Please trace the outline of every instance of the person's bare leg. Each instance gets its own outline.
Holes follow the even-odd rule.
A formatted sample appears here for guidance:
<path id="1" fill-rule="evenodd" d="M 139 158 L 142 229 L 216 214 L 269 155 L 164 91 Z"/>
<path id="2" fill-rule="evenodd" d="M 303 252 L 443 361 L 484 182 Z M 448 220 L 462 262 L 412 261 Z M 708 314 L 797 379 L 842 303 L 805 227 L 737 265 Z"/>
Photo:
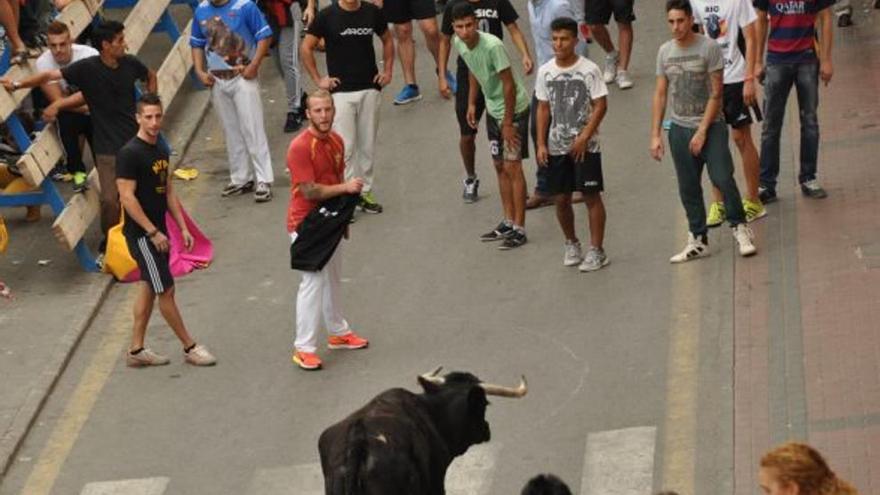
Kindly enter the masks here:
<path id="1" fill-rule="evenodd" d="M 501 197 L 502 207 L 505 219 L 515 222 L 514 214 L 515 214 L 512 196 L 513 195 L 509 178 L 503 166 L 502 162 L 498 161 L 493 161 L 499 186 L 499 193 Z"/>
<path id="2" fill-rule="evenodd" d="M 630 60 L 634 37 L 634 31 L 631 23 L 618 23 L 618 36 L 619 60 L 618 64 L 619 70 L 628 70 L 628 65 Z"/>
<path id="3" fill-rule="evenodd" d="M 438 64 L 439 50 L 439 30 L 436 18 L 432 17 L 431 18 L 418 20 L 419 26 L 425 38 L 426 45 L 434 58 L 436 66 Z"/>
<path id="4" fill-rule="evenodd" d="M 606 211 L 600 193 L 584 193 L 584 201 L 588 210 L 590 239 L 590 245 L 599 249 L 603 249 L 606 218 Z"/>
<path id="5" fill-rule="evenodd" d="M 612 53 L 615 49 L 614 45 L 611 39 L 606 26 L 602 24 L 596 24 L 594 25 L 590 25 L 591 34 L 593 38 L 602 48 L 607 53 Z"/>
<path id="6" fill-rule="evenodd" d="M 759 202 L 758 194 L 760 165 L 759 154 L 752 138 L 751 131 L 751 125 L 746 125 L 732 129 L 732 136 L 735 144 L 739 150 L 743 165 L 743 173 L 746 185 L 746 196 L 748 200 Z"/>
<path id="7" fill-rule="evenodd" d="M 18 29 L 19 21 L 17 0 L 0 0 L 0 24 L 5 30 L 9 38 L 14 52 L 25 50 L 25 45 L 23 41 L 20 37 Z"/>
<path id="8" fill-rule="evenodd" d="M 460 138 L 459 146 L 463 164 L 467 174 L 470 177 L 475 176 L 475 153 L 476 149 L 475 142 L 475 135 L 462 135 Z"/>
<path id="9" fill-rule="evenodd" d="M 556 209 L 556 216 L 561 229 L 565 237 L 566 241 L 578 242 L 574 226 L 574 214 L 570 194 L 557 194 L 554 198 Z"/>
<path id="10" fill-rule="evenodd" d="M 525 212 L 527 189 L 521 161 L 504 161 L 504 168 L 510 182 L 512 206 L 513 206 L 513 221 L 515 225 L 525 227 Z"/>
<path id="11" fill-rule="evenodd" d="M 397 49 L 403 72 L 404 78 L 406 84 L 416 84 L 415 69 L 415 56 L 414 41 L 412 35 L 412 22 L 408 22 L 400 24 L 394 24 L 394 31 L 397 42 Z"/>
<path id="12" fill-rule="evenodd" d="M 174 287 L 159 295 L 158 295 L 160 311 L 166 321 L 180 341 L 185 349 L 191 347 L 195 342 L 187 331 L 174 298 L 175 288 Z"/>
<path id="13" fill-rule="evenodd" d="M 133 314 L 134 320 L 131 344 L 128 351 L 133 351 L 138 350 L 144 347 L 146 329 L 152 312 L 155 295 L 147 282 L 138 282 L 138 293 L 135 299 L 133 310 Z"/>

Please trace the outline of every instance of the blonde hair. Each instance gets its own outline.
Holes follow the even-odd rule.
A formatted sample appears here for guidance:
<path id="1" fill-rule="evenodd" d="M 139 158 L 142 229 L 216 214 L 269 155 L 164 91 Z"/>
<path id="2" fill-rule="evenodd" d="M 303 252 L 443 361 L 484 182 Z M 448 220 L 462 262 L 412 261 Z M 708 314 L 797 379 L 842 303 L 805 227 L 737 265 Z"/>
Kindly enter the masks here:
<path id="1" fill-rule="evenodd" d="M 837 477 L 820 453 L 816 449 L 804 444 L 791 442 L 779 446 L 769 451 L 761 458 L 760 467 L 774 470 L 778 480 L 783 483 L 793 483 L 797 485 L 803 495 L 858 495 L 858 491 L 846 481 Z"/>
<path id="2" fill-rule="evenodd" d="M 330 92 L 324 89 L 317 89 L 310 93 L 309 93 L 306 101 L 306 105 L 307 109 L 310 108 L 311 100 L 314 99 L 329 99 L 333 105 L 334 101 Z"/>

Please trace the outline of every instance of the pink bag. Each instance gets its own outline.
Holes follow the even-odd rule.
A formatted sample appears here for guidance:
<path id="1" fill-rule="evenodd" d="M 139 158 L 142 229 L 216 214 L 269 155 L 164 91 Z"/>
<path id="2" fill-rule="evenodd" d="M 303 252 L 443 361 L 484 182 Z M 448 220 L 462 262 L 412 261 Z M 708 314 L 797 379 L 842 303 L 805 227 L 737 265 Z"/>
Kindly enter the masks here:
<path id="1" fill-rule="evenodd" d="M 191 273 L 193 270 L 207 268 L 213 259 L 213 244 L 202 232 L 181 205 L 181 213 L 188 230 L 193 238 L 193 247 L 191 251 L 187 252 L 184 245 L 181 232 L 170 212 L 166 212 L 166 224 L 170 245 L 170 253 L 169 262 L 172 275 L 176 278 Z M 140 269 L 135 269 L 125 277 L 124 282 L 132 282 L 140 280 Z"/>

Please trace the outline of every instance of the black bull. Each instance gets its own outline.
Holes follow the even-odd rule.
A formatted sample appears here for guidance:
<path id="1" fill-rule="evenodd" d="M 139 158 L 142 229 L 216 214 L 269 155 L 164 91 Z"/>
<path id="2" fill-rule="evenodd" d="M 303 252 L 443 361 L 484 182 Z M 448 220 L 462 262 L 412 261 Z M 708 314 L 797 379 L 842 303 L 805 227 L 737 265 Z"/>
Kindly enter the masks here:
<path id="1" fill-rule="evenodd" d="M 420 394 L 397 388 L 382 392 L 363 407 L 343 420 L 326 429 L 320 436 L 319 446 L 326 495 L 445 495 L 444 481 L 447 469 L 454 458 L 465 453 L 469 446 L 490 441 L 490 429 L 485 417 L 488 395 L 519 398 L 526 394 L 527 388 L 524 376 L 518 387 L 510 388 L 484 383 L 470 373 L 454 372 L 438 377 L 439 368 L 432 373 L 419 376 L 418 380 L 424 392 Z"/>

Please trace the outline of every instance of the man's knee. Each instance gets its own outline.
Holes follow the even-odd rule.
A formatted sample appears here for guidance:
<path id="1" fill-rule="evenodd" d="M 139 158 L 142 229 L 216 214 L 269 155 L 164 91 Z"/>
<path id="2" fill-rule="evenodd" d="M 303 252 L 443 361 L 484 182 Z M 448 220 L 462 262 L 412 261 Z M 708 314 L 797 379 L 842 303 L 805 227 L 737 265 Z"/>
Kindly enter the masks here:
<path id="1" fill-rule="evenodd" d="M 412 22 L 405 22 L 407 23 L 395 24 L 394 27 L 395 36 L 399 42 L 408 42 L 412 41 Z"/>
<path id="2" fill-rule="evenodd" d="M 737 128 L 733 128 L 731 133 L 733 141 L 739 150 L 741 151 L 747 148 L 747 147 L 751 142 L 750 125 L 745 125 Z"/>
<path id="3" fill-rule="evenodd" d="M 439 35 L 439 31 L 436 19 L 434 18 L 429 18 L 427 19 L 423 19 L 418 21 L 421 30 L 425 36 L 429 36 L 431 37 Z"/>

